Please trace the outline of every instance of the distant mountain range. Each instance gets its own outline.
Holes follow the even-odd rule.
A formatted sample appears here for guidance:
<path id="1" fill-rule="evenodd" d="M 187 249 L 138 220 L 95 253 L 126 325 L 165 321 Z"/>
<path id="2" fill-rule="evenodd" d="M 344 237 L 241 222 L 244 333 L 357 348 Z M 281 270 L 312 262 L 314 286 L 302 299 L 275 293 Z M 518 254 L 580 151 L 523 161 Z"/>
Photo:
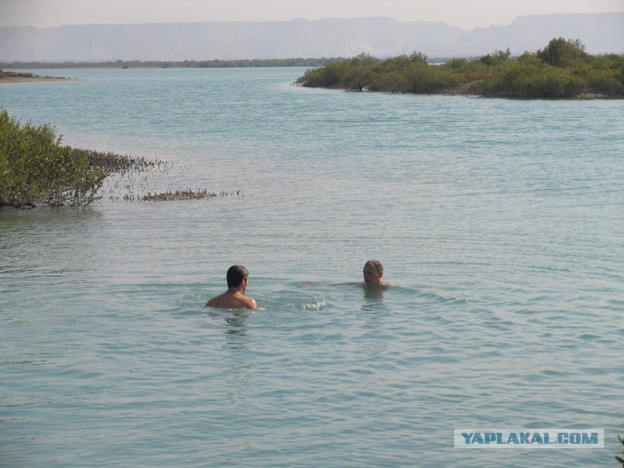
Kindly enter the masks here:
<path id="1" fill-rule="evenodd" d="M 41 29 L 33 27 L 0 27 L 0 61 L 46 61 L 171 60 L 193 60 L 313 57 L 349 57 L 365 52 L 378 57 L 391 56 L 419 51 L 434 57 L 478 56 L 500 49 L 510 48 L 514 55 L 543 48 L 554 36 L 581 40 L 589 53 L 624 53 L 624 13 L 602 13 L 598 14 L 560 14 L 524 16 L 518 18 L 508 25 L 494 25 L 469 31 L 440 22 L 404 22 L 389 18 L 366 18 L 307 20 L 298 19 L 287 22 L 239 22 L 171 23 L 113 25 L 72 25 Z"/>

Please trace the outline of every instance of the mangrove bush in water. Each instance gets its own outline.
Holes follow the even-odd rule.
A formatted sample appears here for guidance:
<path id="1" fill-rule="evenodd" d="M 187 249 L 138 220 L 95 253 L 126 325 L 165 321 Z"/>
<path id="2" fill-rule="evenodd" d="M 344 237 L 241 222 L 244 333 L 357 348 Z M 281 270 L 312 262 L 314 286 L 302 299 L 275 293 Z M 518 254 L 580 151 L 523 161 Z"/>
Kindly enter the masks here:
<path id="1" fill-rule="evenodd" d="M 56 206 L 66 205 L 79 206 L 87 205 L 100 198 L 99 192 L 104 182 L 105 178 L 114 174 L 117 178 L 116 188 L 120 180 L 119 177 L 126 177 L 124 184 L 131 191 L 123 196 L 124 200 L 154 201 L 191 200 L 219 197 L 226 197 L 230 195 L 245 196 L 241 190 L 234 193 L 223 192 L 219 194 L 203 189 L 188 189 L 141 195 L 133 191 L 136 173 L 147 172 L 167 172 L 170 168 L 169 163 L 143 158 L 69 147 L 61 145 L 61 138 L 50 125 L 35 126 L 30 123 L 23 125 L 8 115 L 6 111 L 0 109 L 0 206 L 11 206 L 19 208 L 30 207 L 45 204 Z M 111 199 L 120 198 L 111 195 Z"/>
<path id="2" fill-rule="evenodd" d="M 29 123 L 23 125 L 8 115 L 6 111 L 0 109 L 0 206 L 5 205 L 17 207 L 35 206 L 40 204 L 81 206 L 89 204 L 97 198 L 97 193 L 105 178 L 105 172 L 89 164 L 87 151 L 61 145 L 61 138 L 50 125 L 35 126 Z"/>
<path id="3" fill-rule="evenodd" d="M 593 56 L 586 53 L 580 41 L 555 38 L 544 49 L 533 53 L 527 52 L 513 59 L 509 50 L 503 51 L 499 50 L 485 56 L 469 61 L 462 58 L 455 58 L 442 65 L 429 65 L 424 54 L 416 53 L 381 60 L 364 53 L 351 59 L 308 70 L 296 82 L 302 86 L 332 88 L 353 91 L 380 91 L 396 93 L 429 94 L 433 93 L 470 94 L 493 97 L 528 98 L 569 98 L 583 96 L 624 98 L 624 57 L 616 54 Z"/>

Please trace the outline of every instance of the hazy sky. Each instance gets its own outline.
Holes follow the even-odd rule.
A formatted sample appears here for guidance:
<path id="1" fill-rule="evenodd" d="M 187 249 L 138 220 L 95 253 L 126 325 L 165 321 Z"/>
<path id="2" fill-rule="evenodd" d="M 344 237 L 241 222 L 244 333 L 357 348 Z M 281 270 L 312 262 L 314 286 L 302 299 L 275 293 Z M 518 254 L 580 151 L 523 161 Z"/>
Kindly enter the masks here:
<path id="1" fill-rule="evenodd" d="M 478 26 L 488 26 L 492 24 L 507 24 L 520 15 L 562 13 L 584 13 L 624 11 L 624 0 L 301 0 L 51 0 L 0 0 L 0 26 L 31 26 L 44 27 L 73 24 L 174 22 L 229 21 L 286 21 L 295 18 L 318 19 L 323 18 L 380 16 L 391 17 L 404 21 L 441 21 L 468 29 Z"/>

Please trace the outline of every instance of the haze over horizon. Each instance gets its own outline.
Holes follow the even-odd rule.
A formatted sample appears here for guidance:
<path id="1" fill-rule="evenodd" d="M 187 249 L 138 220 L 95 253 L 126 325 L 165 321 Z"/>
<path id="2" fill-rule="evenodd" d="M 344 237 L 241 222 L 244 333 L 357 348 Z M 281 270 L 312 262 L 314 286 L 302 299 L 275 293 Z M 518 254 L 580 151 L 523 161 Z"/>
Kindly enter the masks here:
<path id="1" fill-rule="evenodd" d="M 103 2 L 96 0 L 0 0 L 0 27 L 15 26 L 31 26 L 42 28 L 80 24 L 130 24 L 184 22 L 240 22 L 289 21 L 296 19 L 387 17 L 403 21 L 436 21 L 470 30 L 495 24 L 509 24 L 519 16 L 548 14 L 624 12 L 624 0 L 553 0 L 546 2 L 542 0 L 526 0 L 521 3 L 502 0 L 476 0 L 469 3 L 458 0 L 388 0 L 382 2 L 378 0 L 318 0 L 313 3 L 288 0 L 265 0 L 261 2 L 250 0 L 231 0 L 226 3 L 212 0 L 134 0 L 130 2 L 122 0 L 110 0 Z"/>

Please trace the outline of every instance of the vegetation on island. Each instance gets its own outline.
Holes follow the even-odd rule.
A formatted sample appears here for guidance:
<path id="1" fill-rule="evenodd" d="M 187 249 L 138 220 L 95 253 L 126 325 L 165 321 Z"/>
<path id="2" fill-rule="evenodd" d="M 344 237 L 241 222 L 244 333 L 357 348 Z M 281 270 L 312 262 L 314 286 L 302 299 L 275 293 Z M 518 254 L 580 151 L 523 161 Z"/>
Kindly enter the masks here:
<path id="1" fill-rule="evenodd" d="M 61 137 L 57 136 L 55 130 L 49 125 L 36 126 L 29 123 L 23 125 L 7 114 L 3 109 L 0 113 L 0 206 L 5 205 L 17 207 L 31 207 L 40 204 L 47 204 L 57 206 L 66 204 L 76 206 L 90 204 L 95 198 L 107 174 L 101 169 L 89 164 L 88 151 L 76 149 L 61 144 Z"/>
<path id="2" fill-rule="evenodd" d="M 7 78 L 31 78 L 35 76 L 32 73 L 20 72 L 2 71 L 4 70 L 0 69 L 0 79 Z"/>
<path id="3" fill-rule="evenodd" d="M 70 147 L 62 144 L 62 137 L 57 135 L 55 129 L 49 125 L 22 124 L 12 117 L 4 110 L 0 109 L 0 207 L 5 206 L 20 208 L 34 207 L 40 205 L 63 206 L 85 206 L 102 197 L 101 190 L 106 178 L 113 175 L 117 176 L 117 182 L 112 184 L 111 191 L 127 190 L 126 194 L 120 197 L 118 193 L 110 196 L 111 200 L 122 198 L 129 201 L 153 201 L 186 200 L 220 197 L 231 195 L 245 196 L 241 190 L 233 193 L 222 192 L 218 194 L 202 189 L 193 190 L 189 189 L 142 195 L 134 192 L 134 173 L 150 171 L 165 171 L 169 169 L 169 163 L 137 157 Z"/>
<path id="4" fill-rule="evenodd" d="M 14 69 L 45 69 L 90 68 L 211 68 L 234 68 L 257 67 L 316 67 L 338 62 L 344 60 L 343 58 L 287 58 L 285 59 L 254 59 L 222 60 L 218 59 L 199 61 L 195 60 L 173 61 L 147 61 L 135 60 L 125 61 L 121 60 L 97 62 L 10 62 L 0 63 L 0 67 Z"/>
<path id="5" fill-rule="evenodd" d="M 0 81 L 5 81 L 12 80 L 16 79 L 20 81 L 43 80 L 63 80 L 68 78 L 59 77 L 45 76 L 36 75 L 32 73 L 28 72 L 19 72 L 5 71 L 0 68 Z"/>
<path id="6" fill-rule="evenodd" d="M 303 86 L 342 89 L 350 91 L 375 91 L 397 93 L 432 94 L 462 94 L 489 97 L 524 98 L 624 97 L 624 57 L 616 54 L 593 56 L 585 52 L 583 44 L 578 40 L 555 38 L 545 48 L 534 53 L 526 52 L 520 56 L 512 58 L 509 49 L 503 51 L 499 50 L 474 60 L 455 58 L 439 65 L 428 64 L 426 55 L 418 52 L 386 59 L 377 59 L 367 54 L 363 54 L 345 61 L 311 69 L 295 82 Z"/>

